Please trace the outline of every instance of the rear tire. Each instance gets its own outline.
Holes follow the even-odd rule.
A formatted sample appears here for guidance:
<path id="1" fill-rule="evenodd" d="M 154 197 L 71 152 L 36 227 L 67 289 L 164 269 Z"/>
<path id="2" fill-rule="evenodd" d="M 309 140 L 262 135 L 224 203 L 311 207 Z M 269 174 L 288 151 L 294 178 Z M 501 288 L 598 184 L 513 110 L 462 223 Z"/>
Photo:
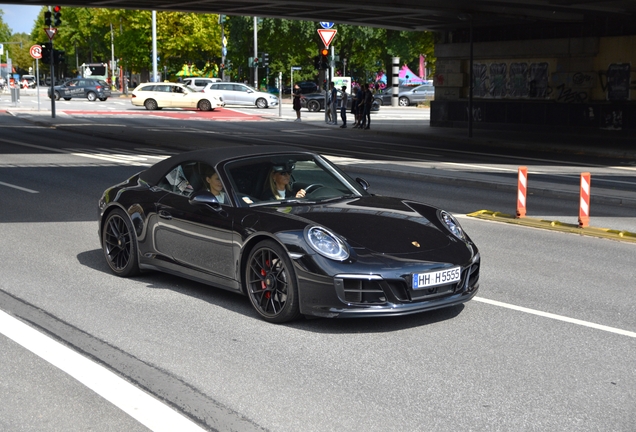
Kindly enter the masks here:
<path id="1" fill-rule="evenodd" d="M 316 112 L 320 111 L 320 103 L 317 101 L 312 100 L 307 103 L 307 107 L 310 112 Z"/>
<path id="2" fill-rule="evenodd" d="M 118 208 L 108 214 L 102 230 L 102 249 L 108 265 L 113 273 L 121 277 L 128 277 L 133 276 L 139 273 L 137 240 L 133 225 L 127 214 L 122 210 Z"/>
<path id="3" fill-rule="evenodd" d="M 152 99 L 147 99 L 144 103 L 145 108 L 148 110 L 156 110 L 158 109 L 158 105 L 156 101 Z"/>
<path id="4" fill-rule="evenodd" d="M 405 107 L 410 106 L 410 102 L 408 98 L 406 97 L 400 97 L 399 100 L 399 106 Z"/>

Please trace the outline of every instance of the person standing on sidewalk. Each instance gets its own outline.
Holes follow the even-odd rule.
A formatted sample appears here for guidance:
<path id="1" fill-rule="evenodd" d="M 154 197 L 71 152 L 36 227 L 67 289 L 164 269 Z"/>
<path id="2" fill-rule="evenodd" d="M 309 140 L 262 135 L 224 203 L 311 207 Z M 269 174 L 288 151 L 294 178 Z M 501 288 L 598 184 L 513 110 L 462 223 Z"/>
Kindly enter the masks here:
<path id="1" fill-rule="evenodd" d="M 363 84 L 357 86 L 356 91 L 357 106 L 356 113 L 355 118 L 356 116 L 356 124 L 353 128 L 362 128 L 362 124 L 364 109 L 364 99 Z"/>
<path id="2" fill-rule="evenodd" d="M 346 124 L 347 118 L 347 109 L 348 95 L 346 91 L 348 87 L 344 86 L 343 85 L 341 89 L 342 93 L 341 104 L 340 110 L 341 108 L 341 118 L 343 123 L 341 127 L 342 128 L 347 128 Z"/>
<path id="3" fill-rule="evenodd" d="M 364 110 L 362 123 L 364 129 L 370 129 L 370 114 L 373 101 L 373 94 L 368 83 L 365 84 L 364 99 Z"/>
<path id="4" fill-rule="evenodd" d="M 338 124 L 337 119 L 337 91 L 335 87 L 333 80 L 329 85 L 330 93 L 330 98 L 331 120 L 331 124 L 336 125 Z"/>
<path id="5" fill-rule="evenodd" d="M 293 108 L 296 113 L 297 117 L 296 122 L 300 122 L 301 120 L 301 112 L 300 114 L 301 106 L 301 101 L 302 95 L 301 90 L 298 84 L 294 84 L 293 99 Z"/>

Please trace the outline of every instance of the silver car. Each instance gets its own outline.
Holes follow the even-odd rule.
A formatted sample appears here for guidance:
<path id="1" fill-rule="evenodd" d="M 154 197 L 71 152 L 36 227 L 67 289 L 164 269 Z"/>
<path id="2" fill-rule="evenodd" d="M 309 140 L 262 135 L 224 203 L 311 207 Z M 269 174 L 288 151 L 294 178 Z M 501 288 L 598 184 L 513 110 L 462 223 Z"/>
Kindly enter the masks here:
<path id="1" fill-rule="evenodd" d="M 279 103 L 279 98 L 271 94 L 259 91 L 243 83 L 219 82 L 208 84 L 203 90 L 204 93 L 209 93 L 221 96 L 226 105 L 239 105 L 256 106 L 259 108 L 266 108 L 270 106 L 277 106 Z"/>
<path id="2" fill-rule="evenodd" d="M 429 84 L 426 84 L 415 87 L 400 87 L 398 97 L 399 106 L 410 106 L 426 100 L 430 100 L 434 98 L 434 86 Z M 375 94 L 373 99 L 381 105 L 391 105 L 392 93 L 392 87 L 388 87 L 382 91 Z"/>

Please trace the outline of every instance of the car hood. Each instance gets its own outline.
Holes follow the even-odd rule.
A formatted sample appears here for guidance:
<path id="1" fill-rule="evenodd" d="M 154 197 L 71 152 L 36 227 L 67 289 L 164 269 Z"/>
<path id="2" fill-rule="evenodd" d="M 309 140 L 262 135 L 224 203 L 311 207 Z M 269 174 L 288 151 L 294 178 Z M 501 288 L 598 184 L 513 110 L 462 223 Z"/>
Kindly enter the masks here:
<path id="1" fill-rule="evenodd" d="M 343 237 L 353 248 L 363 248 L 373 252 L 391 255 L 411 254 L 444 248 L 457 241 L 438 218 L 438 209 L 429 205 L 401 199 L 376 196 L 359 198 L 329 203 L 303 206 L 281 207 L 269 210 L 277 211 L 296 220 L 301 219 L 306 224 L 323 226 Z"/>

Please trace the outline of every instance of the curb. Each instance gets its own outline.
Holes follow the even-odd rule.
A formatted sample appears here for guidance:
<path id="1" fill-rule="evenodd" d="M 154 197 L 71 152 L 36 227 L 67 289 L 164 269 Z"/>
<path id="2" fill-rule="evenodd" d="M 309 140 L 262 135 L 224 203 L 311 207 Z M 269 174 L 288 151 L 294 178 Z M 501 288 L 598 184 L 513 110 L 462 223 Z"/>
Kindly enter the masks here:
<path id="1" fill-rule="evenodd" d="M 604 228 L 588 227 L 582 228 L 577 225 L 564 223 L 556 221 L 543 220 L 525 217 L 521 218 L 499 212 L 495 212 L 487 210 L 481 210 L 473 213 L 467 214 L 467 216 L 489 221 L 509 223 L 524 226 L 555 231 L 575 234 L 594 237 L 603 238 L 632 243 L 636 243 L 636 233 L 629 232 Z"/>

